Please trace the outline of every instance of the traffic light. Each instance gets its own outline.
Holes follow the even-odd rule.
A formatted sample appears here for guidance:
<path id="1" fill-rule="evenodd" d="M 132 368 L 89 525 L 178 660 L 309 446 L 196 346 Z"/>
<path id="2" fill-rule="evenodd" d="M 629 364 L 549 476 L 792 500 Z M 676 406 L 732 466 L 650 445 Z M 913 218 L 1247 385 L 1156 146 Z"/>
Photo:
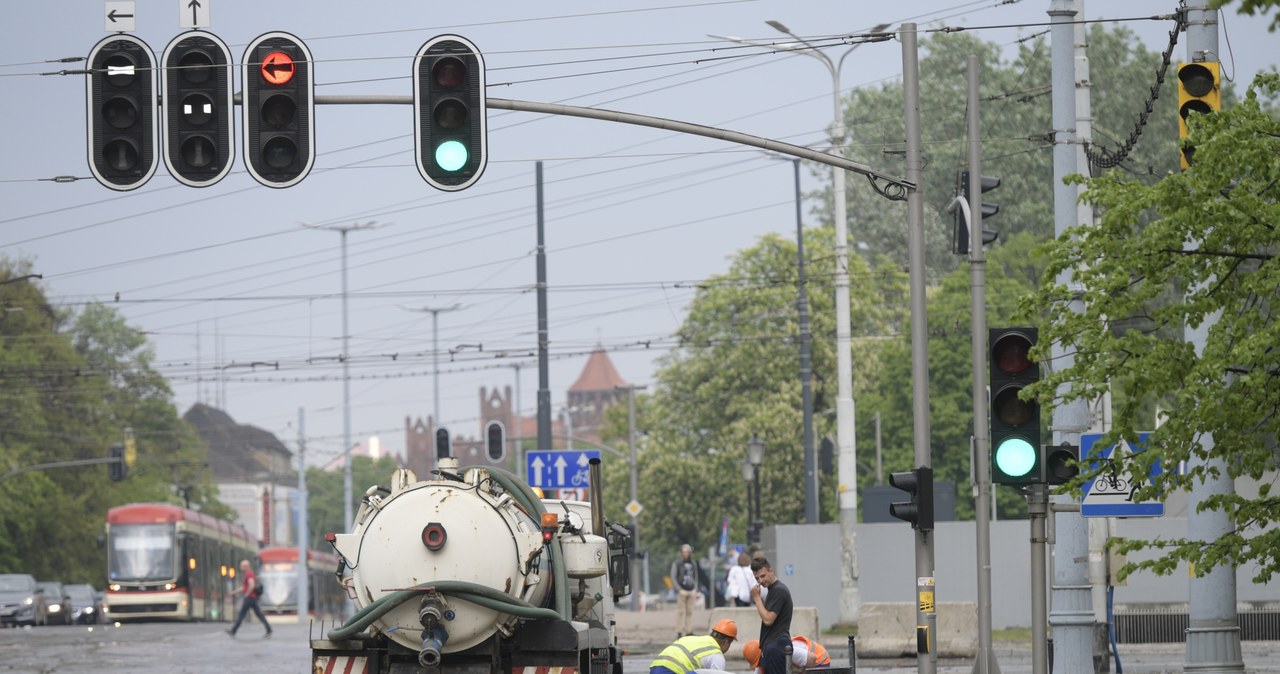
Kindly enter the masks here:
<path id="1" fill-rule="evenodd" d="M 960 255 L 968 254 L 970 247 L 970 236 L 969 219 L 966 215 L 966 207 L 959 207 L 954 210 L 953 241 L 953 252 Z M 963 170 L 958 173 L 957 193 L 967 206 L 970 204 L 970 174 L 968 170 Z M 989 176 L 981 176 L 981 192 L 985 193 L 999 187 L 1001 183 L 999 177 Z M 983 202 L 981 205 L 983 222 L 999 213 L 1000 208 L 998 204 L 991 204 Z M 998 239 L 998 231 L 988 229 L 984 227 L 982 233 L 982 244 L 987 245 L 992 243 Z"/>
<path id="2" fill-rule="evenodd" d="M 501 421 L 489 421 L 486 427 L 486 449 L 489 460 L 494 463 L 498 463 L 504 460 L 506 456 L 505 437 L 505 428 Z"/>
<path id="3" fill-rule="evenodd" d="M 450 433 L 446 427 L 440 427 L 435 432 L 435 449 L 437 458 L 445 458 L 451 456 Z"/>
<path id="4" fill-rule="evenodd" d="M 108 470 L 108 475 L 110 480 L 116 482 L 124 480 L 127 474 L 127 469 L 125 461 L 125 447 L 121 444 L 116 444 L 109 447 L 108 457 L 112 461 L 107 464 Z"/>
<path id="5" fill-rule="evenodd" d="M 164 67 L 162 104 L 164 161 L 170 172 L 179 181 L 194 188 L 216 184 L 230 172 L 235 156 L 234 140 L 232 59 L 228 47 L 215 35 L 201 31 L 190 31 L 170 42 L 161 59 Z"/>
<path id="6" fill-rule="evenodd" d="M 1178 87 L 1180 154 L 1180 164 L 1182 169 L 1187 169 L 1192 162 L 1195 148 L 1186 144 L 1189 132 L 1187 118 L 1192 113 L 1205 114 L 1219 110 L 1221 106 L 1220 89 L 1220 66 L 1219 62 L 1205 61 L 1182 64 L 1178 68 Z"/>
<path id="7" fill-rule="evenodd" d="M 1040 378 L 1039 366 L 1030 360 L 1029 352 L 1037 340 L 1037 329 L 1028 327 L 990 328 L 989 335 L 989 382 L 991 401 L 990 436 L 991 440 L 991 478 L 993 483 L 1008 485 L 1028 485 L 1042 482 L 1040 454 L 1040 409 L 1036 400 L 1021 400 L 1019 393 Z"/>
<path id="8" fill-rule="evenodd" d="M 1057 445 L 1048 445 L 1043 448 L 1042 464 L 1044 476 L 1043 481 L 1050 485 L 1060 485 L 1068 482 L 1079 474 L 1079 447 L 1065 443 Z"/>
<path id="9" fill-rule="evenodd" d="M 314 100 L 314 84 L 311 54 L 303 42 L 289 33 L 271 32 L 257 38 L 248 45 L 242 60 L 244 158 L 247 171 L 261 184 L 275 188 L 289 187 L 305 179 L 315 160 Z"/>
<path id="10" fill-rule="evenodd" d="M 487 164 L 487 134 L 485 72 L 483 57 L 473 43 L 457 35 L 442 35 L 431 39 L 420 48 L 413 62 L 414 90 L 415 150 L 419 172 L 429 185 L 444 191 L 461 191 L 476 182 Z"/>
<path id="11" fill-rule="evenodd" d="M 114 190 L 126 191 L 138 188 L 147 182 L 156 171 L 156 110 L 158 102 L 155 55 L 146 43 L 132 35 L 118 34 L 103 39 L 93 47 L 88 57 L 88 74 L 86 78 L 88 161 L 92 173 L 99 183 Z"/>
<path id="12" fill-rule="evenodd" d="M 889 481 L 892 487 L 907 492 L 910 496 L 910 501 L 902 502 L 894 502 L 890 504 L 890 513 L 893 517 L 909 522 L 914 529 L 928 531 L 934 529 L 933 484 L 932 468 L 923 466 L 907 472 L 895 472 L 890 474 Z"/>

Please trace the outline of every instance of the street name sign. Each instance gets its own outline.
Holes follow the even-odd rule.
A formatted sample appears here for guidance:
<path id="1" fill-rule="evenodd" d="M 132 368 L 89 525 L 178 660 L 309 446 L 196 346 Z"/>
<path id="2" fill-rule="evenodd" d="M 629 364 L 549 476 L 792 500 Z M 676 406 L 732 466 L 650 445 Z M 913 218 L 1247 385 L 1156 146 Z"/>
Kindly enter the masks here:
<path id="1" fill-rule="evenodd" d="M 1147 483 L 1129 484 L 1130 476 L 1105 471 L 1084 484 L 1081 511 L 1082 517 L 1161 517 L 1164 513 L 1164 503 L 1158 500 L 1140 501 L 1131 500 L 1135 491 Z M 1145 450 L 1150 433 L 1140 433 L 1136 449 L 1123 439 L 1117 444 L 1097 450 L 1094 445 L 1101 439 L 1102 434 L 1083 434 L 1080 441 L 1080 456 L 1090 458 L 1090 469 L 1096 469 L 1101 462 L 1110 459 L 1120 460 L 1123 456 Z M 1153 480 L 1164 470 L 1158 460 L 1152 467 L 1148 479 Z"/>
<path id="2" fill-rule="evenodd" d="M 600 450 L 539 450 L 526 452 L 526 471 L 527 481 L 530 486 L 546 489 L 576 489 L 589 487 L 589 460 L 600 458 Z"/>

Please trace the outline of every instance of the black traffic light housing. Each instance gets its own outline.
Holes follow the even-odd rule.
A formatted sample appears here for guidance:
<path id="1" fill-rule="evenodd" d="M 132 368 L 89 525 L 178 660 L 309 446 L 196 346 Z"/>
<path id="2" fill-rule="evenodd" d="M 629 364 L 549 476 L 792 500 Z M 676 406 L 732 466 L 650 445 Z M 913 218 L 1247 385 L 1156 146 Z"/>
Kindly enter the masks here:
<path id="1" fill-rule="evenodd" d="M 415 156 L 420 174 L 427 183 L 440 190 L 455 191 L 465 189 L 477 181 L 487 165 L 487 122 L 484 60 L 477 47 L 462 36 L 445 34 L 432 38 L 419 49 L 413 61 L 415 137 Z"/>
<path id="2" fill-rule="evenodd" d="M 953 252 L 960 255 L 968 254 L 970 249 L 970 222 L 965 210 L 971 208 L 970 171 L 961 169 L 958 173 L 956 193 L 967 206 L 955 208 L 953 228 Z M 1001 182 L 1000 177 L 990 176 L 981 176 L 981 192 L 985 193 L 1000 186 Z M 981 202 L 983 224 L 1001 210 L 998 204 Z M 988 229 L 984 227 L 982 233 L 982 244 L 987 245 L 995 242 L 999 235 L 998 231 Z"/>
<path id="3" fill-rule="evenodd" d="M 890 486 L 906 492 L 910 495 L 910 500 L 903 502 L 891 502 L 890 513 L 893 517 L 909 522 L 914 529 L 928 531 L 934 529 L 933 480 L 933 473 L 930 467 L 921 466 L 911 471 L 891 473 L 889 478 Z"/>
<path id="4" fill-rule="evenodd" d="M 1192 164 L 1195 148 L 1186 144 L 1189 133 L 1187 118 L 1191 113 L 1206 114 L 1219 110 L 1221 106 L 1220 80 L 1220 64 L 1212 61 L 1185 63 L 1178 67 L 1179 134 L 1180 142 L 1180 167 L 1185 170 Z"/>
<path id="5" fill-rule="evenodd" d="M 1064 442 L 1058 445 L 1044 445 L 1041 461 L 1044 483 L 1051 485 L 1058 485 L 1065 484 L 1078 475 L 1080 471 L 1079 464 L 1079 447 Z"/>
<path id="6" fill-rule="evenodd" d="M 89 52 L 86 81 L 88 161 L 91 172 L 99 183 L 114 190 L 126 191 L 138 188 L 150 179 L 157 167 L 156 116 L 158 98 L 155 55 L 146 43 L 132 35 L 116 34 L 99 41 Z"/>
<path id="7" fill-rule="evenodd" d="M 489 461 L 493 463 L 499 463 L 506 459 L 505 426 L 499 421 L 494 420 L 487 422 L 485 436 L 486 450 Z"/>
<path id="8" fill-rule="evenodd" d="M 108 452 L 108 458 L 112 460 L 107 464 L 108 472 L 108 476 L 111 481 L 116 482 L 124 480 L 127 475 L 127 466 L 125 460 L 125 450 L 122 444 L 110 445 Z"/>
<path id="9" fill-rule="evenodd" d="M 217 183 L 229 173 L 235 160 L 232 58 L 227 45 L 215 35 L 201 31 L 192 31 L 179 35 L 166 47 L 161 60 L 164 66 L 162 83 L 163 155 L 166 166 L 178 181 L 193 187 L 204 187 Z"/>
<path id="10" fill-rule="evenodd" d="M 435 434 L 435 454 L 437 458 L 445 458 L 451 455 L 450 433 L 448 427 L 441 427 L 436 429 Z"/>
<path id="11" fill-rule="evenodd" d="M 1039 365 L 1030 359 L 1029 353 L 1038 339 L 1038 330 L 1030 327 L 990 328 L 988 344 L 989 364 L 991 479 L 994 484 L 1021 486 L 1042 482 L 1040 407 L 1035 400 L 1022 400 L 1019 395 L 1021 391 L 1040 379 Z"/>
<path id="12" fill-rule="evenodd" d="M 244 160 L 247 171 L 261 184 L 275 188 L 285 188 L 298 183 L 309 174 L 315 159 L 314 95 L 313 59 L 305 44 L 295 36 L 282 32 L 270 32 L 258 37 L 248 45 L 242 60 Z"/>

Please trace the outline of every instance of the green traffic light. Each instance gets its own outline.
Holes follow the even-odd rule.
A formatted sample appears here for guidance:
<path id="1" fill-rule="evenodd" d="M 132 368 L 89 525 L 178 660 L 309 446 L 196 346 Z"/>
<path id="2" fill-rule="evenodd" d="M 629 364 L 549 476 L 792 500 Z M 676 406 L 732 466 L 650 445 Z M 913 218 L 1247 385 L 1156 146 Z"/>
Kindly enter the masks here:
<path id="1" fill-rule="evenodd" d="M 1021 438 L 1012 437 L 1005 440 L 995 449 L 994 457 L 997 469 L 1005 475 L 1012 477 L 1022 477 L 1028 474 L 1035 466 L 1036 460 L 1036 449 L 1027 441 Z"/>
<path id="2" fill-rule="evenodd" d="M 463 168 L 468 160 L 468 151 L 464 144 L 456 140 L 447 140 L 436 147 L 435 154 L 435 159 L 437 166 L 446 171 L 453 172 Z"/>

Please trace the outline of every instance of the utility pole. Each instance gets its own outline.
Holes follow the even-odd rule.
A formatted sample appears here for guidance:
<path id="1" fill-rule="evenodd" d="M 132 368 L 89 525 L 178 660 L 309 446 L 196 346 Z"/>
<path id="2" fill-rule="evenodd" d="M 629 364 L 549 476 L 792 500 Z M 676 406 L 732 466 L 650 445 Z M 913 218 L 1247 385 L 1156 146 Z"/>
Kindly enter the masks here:
<path id="1" fill-rule="evenodd" d="M 552 450 L 552 415 L 549 385 L 549 351 L 547 292 L 547 276 L 545 246 L 545 235 L 542 161 L 537 161 L 536 166 L 536 266 L 537 322 L 539 387 L 537 394 L 537 450 Z"/>
<path id="2" fill-rule="evenodd" d="M 920 118 L 918 37 L 915 23 L 903 23 L 899 34 L 902 45 L 903 65 L 904 114 L 906 138 L 905 179 L 916 187 L 907 193 L 912 372 L 914 458 L 918 467 L 931 468 L 927 347 L 926 281 L 925 277 L 923 199 L 920 188 L 923 171 L 922 144 Z M 936 674 L 936 585 L 934 573 L 934 544 L 932 531 L 915 529 L 915 562 L 917 589 L 917 626 L 925 628 L 924 639 L 918 641 L 918 674 Z"/>
<path id="3" fill-rule="evenodd" d="M 792 159 L 794 169 L 797 253 L 797 307 L 799 326 L 800 371 L 802 388 L 802 407 L 803 429 L 802 440 L 805 474 L 805 510 L 806 524 L 819 524 L 819 510 L 817 464 L 813 432 L 813 407 L 812 394 L 811 341 L 806 283 L 800 184 L 800 159 Z"/>
<path id="4" fill-rule="evenodd" d="M 343 387 L 343 488 L 344 524 L 350 530 L 353 526 L 351 455 L 352 446 L 351 437 L 349 355 L 349 331 L 347 255 L 347 234 L 351 231 L 371 229 L 381 227 L 379 223 L 372 221 L 365 223 L 354 223 L 350 225 L 324 226 L 301 225 L 308 228 L 339 231 L 341 240 L 341 297 L 342 319 L 342 352 L 341 356 Z"/>
<path id="5" fill-rule="evenodd" d="M 635 402 L 635 390 L 644 390 L 648 386 L 638 386 L 633 384 L 617 388 L 626 390 L 628 394 L 628 427 L 630 503 L 638 503 L 638 452 L 636 442 Z M 641 577 L 638 516 L 639 510 L 629 510 L 633 530 L 632 549 L 636 552 L 633 556 L 631 576 L 632 580 L 631 607 L 632 611 L 639 610 L 640 588 L 638 584 Z"/>
<path id="6" fill-rule="evenodd" d="M 1185 671 L 1200 674 L 1211 672 L 1242 672 L 1244 668 L 1236 607 L 1237 591 L 1234 565 L 1222 563 L 1203 575 L 1194 575 L 1189 582 L 1189 627 L 1187 631 Z M 1200 511 L 1199 506 L 1209 498 L 1234 494 L 1234 484 L 1224 458 L 1216 457 L 1203 460 L 1210 473 L 1203 482 L 1193 482 L 1188 505 L 1188 539 L 1211 543 L 1234 531 L 1224 510 Z M 1187 62 L 1217 61 L 1219 52 L 1218 39 L 1217 10 L 1211 9 L 1207 0 L 1185 0 L 1187 29 Z M 1186 337 L 1192 344 L 1198 357 L 1203 355 L 1210 328 L 1217 322 L 1218 314 L 1213 314 L 1194 328 L 1186 327 Z M 1210 456 L 1215 440 L 1210 434 L 1200 434 L 1205 456 Z M 1201 242 L 1193 240 L 1188 247 L 1197 248 Z M 1193 456 L 1192 463 L 1201 461 Z"/>
<path id="7" fill-rule="evenodd" d="M 1088 525 L 1078 512 L 1055 512 L 1049 504 L 1075 504 L 1075 498 L 1069 495 L 1049 497 L 1047 484 L 1031 485 L 1029 507 L 1032 518 L 1032 568 L 1033 674 L 1046 674 L 1050 670 L 1047 629 L 1052 626 L 1054 671 L 1071 672 L 1095 672 L 1093 653 L 1094 614 L 1088 576 Z M 1069 228 L 1078 224 L 1077 188 L 1064 182 L 1065 177 L 1078 172 L 1077 99 L 1076 88 L 1080 75 L 1076 71 L 1075 51 L 1076 23 L 1082 16 L 1075 0 L 1052 0 L 1048 14 L 1051 21 L 1051 119 L 1054 132 L 1053 171 L 1055 236 L 1061 236 Z M 1079 445 L 1081 434 L 1089 428 L 1087 401 L 1080 399 L 1053 407 L 1051 444 Z M 1054 517 L 1056 533 L 1051 616 L 1044 590 L 1047 583 L 1044 526 L 1047 517 Z M 1049 346 L 1054 369 L 1069 368 L 1074 364 L 1074 355 L 1057 342 Z M 1056 281 L 1073 288 L 1072 270 L 1065 270 Z M 1077 312 L 1084 308 L 1077 292 L 1069 305 Z"/>
<path id="8" fill-rule="evenodd" d="M 968 206 L 970 279 L 971 285 L 971 335 L 974 450 L 972 463 L 977 484 L 975 503 L 977 587 L 979 639 L 974 674 L 999 674 L 1000 670 L 992 646 L 992 613 L 990 535 L 990 464 L 986 459 L 989 448 L 988 405 L 985 381 L 987 376 L 987 356 L 985 340 L 987 333 L 985 279 L 985 249 L 983 244 L 981 135 L 979 86 L 980 67 L 976 56 L 971 54 L 967 60 L 968 94 L 968 161 L 970 202 Z M 877 415 L 877 437 L 879 432 L 879 419 Z"/>

